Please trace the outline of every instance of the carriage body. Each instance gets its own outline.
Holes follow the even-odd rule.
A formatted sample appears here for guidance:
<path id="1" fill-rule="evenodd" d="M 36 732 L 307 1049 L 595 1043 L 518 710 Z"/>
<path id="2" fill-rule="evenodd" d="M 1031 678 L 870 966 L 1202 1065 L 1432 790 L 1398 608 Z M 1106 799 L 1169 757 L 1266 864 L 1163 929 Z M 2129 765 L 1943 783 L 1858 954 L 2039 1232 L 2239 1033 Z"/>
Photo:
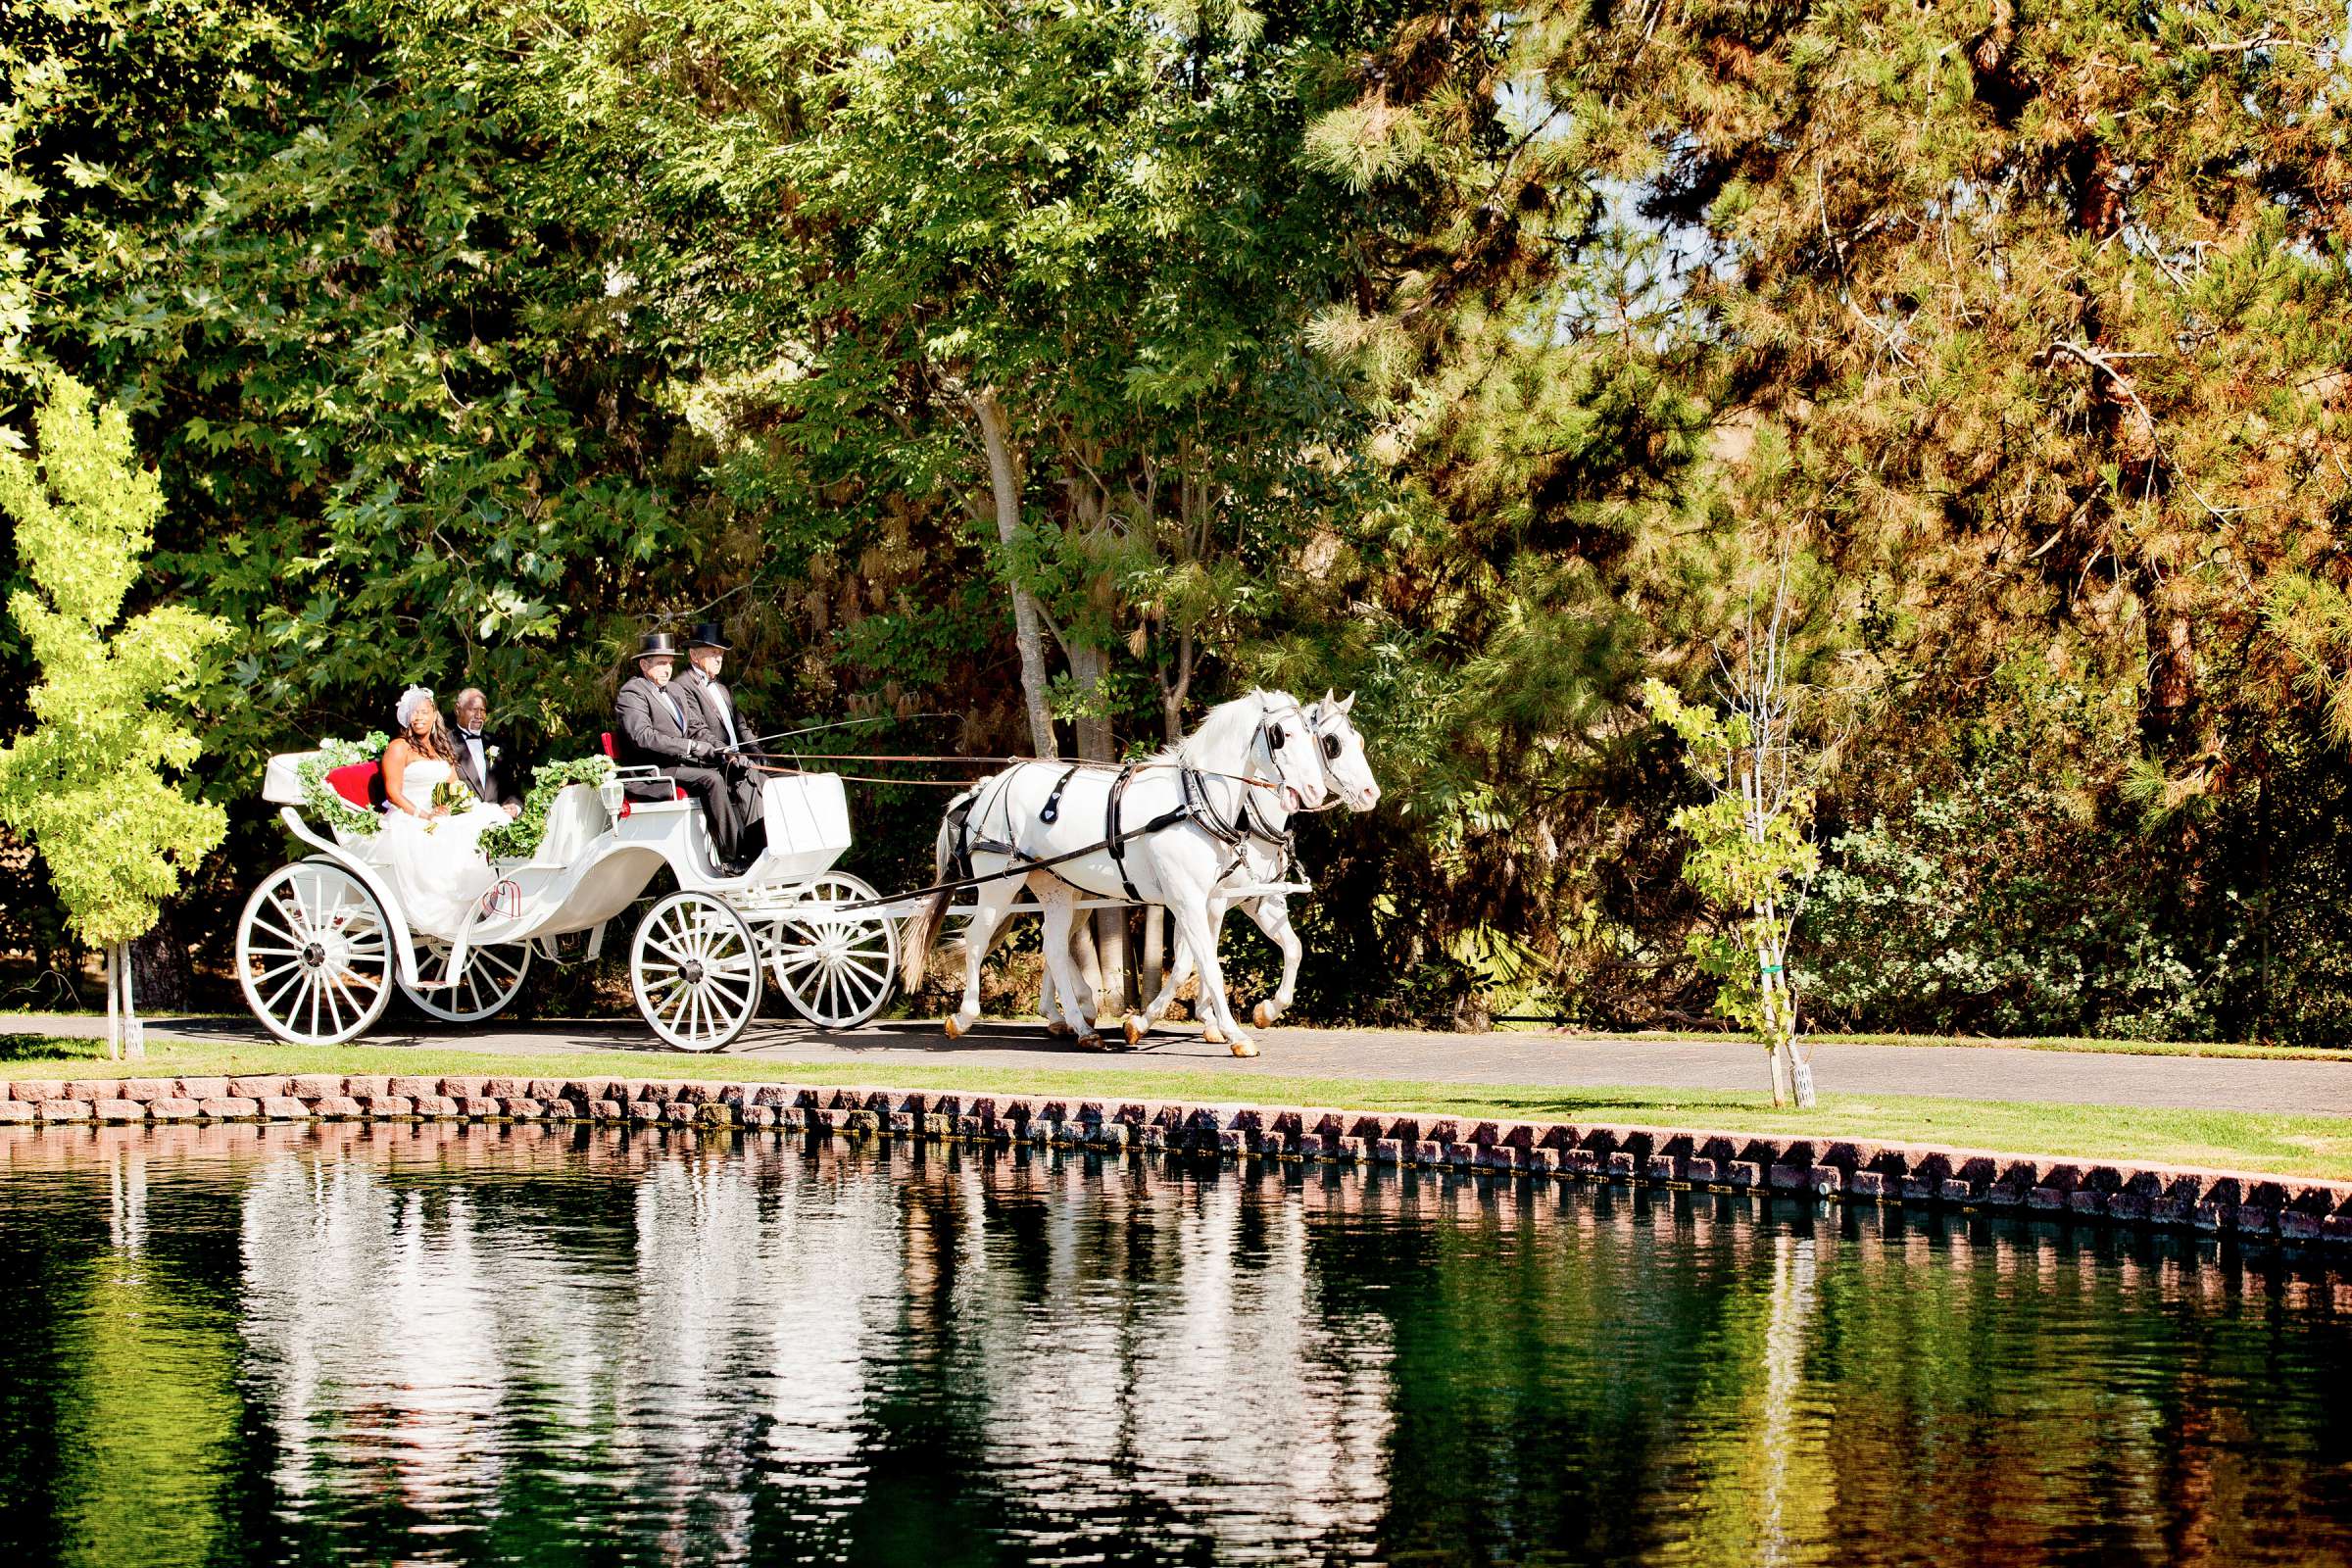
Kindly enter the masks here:
<path id="1" fill-rule="evenodd" d="M 757 1013 L 765 983 L 774 983 L 801 1016 L 833 1028 L 865 1022 L 886 1001 L 896 973 L 896 927 L 883 912 L 843 908 L 875 897 L 866 883 L 832 868 L 852 840 L 841 779 L 821 772 L 767 777 L 761 789 L 769 845 L 742 877 L 717 877 L 700 809 L 653 768 L 621 768 L 605 785 L 570 784 L 552 803 L 540 846 L 529 859 L 492 861 L 498 881 L 454 938 L 416 930 L 376 858 L 374 835 L 304 816 L 303 767 L 317 753 L 272 757 L 263 794 L 309 856 L 267 877 L 248 902 L 237 930 L 237 970 L 249 1006 L 271 1033 L 297 1044 L 339 1044 L 359 1036 L 380 1017 L 395 987 L 427 1014 L 450 1023 L 481 1021 L 514 1002 L 533 960 L 564 962 L 598 957 L 610 923 L 625 914 L 665 872 L 673 886 L 637 919 L 629 950 L 630 987 L 649 1025 L 671 1046 L 708 1051 L 732 1042 Z M 354 808 L 370 810 L 375 763 L 333 769 L 326 781 Z M 585 936 L 568 955 L 563 939 Z"/>

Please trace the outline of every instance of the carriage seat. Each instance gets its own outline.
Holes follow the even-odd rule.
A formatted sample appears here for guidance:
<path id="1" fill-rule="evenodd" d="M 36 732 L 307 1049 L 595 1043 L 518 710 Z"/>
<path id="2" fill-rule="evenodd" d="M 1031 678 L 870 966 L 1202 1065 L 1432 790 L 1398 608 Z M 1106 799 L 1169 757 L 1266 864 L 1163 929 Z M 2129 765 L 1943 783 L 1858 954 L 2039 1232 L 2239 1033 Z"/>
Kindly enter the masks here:
<path id="1" fill-rule="evenodd" d="M 633 779 L 625 784 L 624 791 L 630 800 L 643 802 L 687 801 L 688 795 L 684 788 L 669 782 L 669 793 L 662 793 L 662 780 L 646 781 Z M 617 766 L 620 765 L 613 735 L 610 732 L 602 732 L 600 738 L 603 754 Z"/>
<path id="2" fill-rule="evenodd" d="M 327 771 L 325 778 L 328 785 L 353 806 L 365 809 L 375 809 L 386 803 L 380 764 L 374 760 L 344 765 Z"/>

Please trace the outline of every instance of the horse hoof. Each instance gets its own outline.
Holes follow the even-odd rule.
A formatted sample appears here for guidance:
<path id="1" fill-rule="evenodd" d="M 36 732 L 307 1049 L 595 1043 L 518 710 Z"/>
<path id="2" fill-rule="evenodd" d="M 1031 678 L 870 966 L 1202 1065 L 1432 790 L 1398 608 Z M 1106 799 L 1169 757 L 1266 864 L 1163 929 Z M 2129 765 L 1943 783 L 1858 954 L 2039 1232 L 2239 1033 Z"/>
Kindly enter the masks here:
<path id="1" fill-rule="evenodd" d="M 960 1038 L 964 1032 L 957 1015 L 952 1013 L 946 1016 L 944 1024 L 945 1033 L 952 1039 Z"/>
<path id="2" fill-rule="evenodd" d="M 1149 1028 L 1148 1022 L 1137 1015 L 1129 1014 L 1124 1021 L 1123 1030 L 1128 1046 L 1132 1048 L 1138 1046 Z"/>
<path id="3" fill-rule="evenodd" d="M 1046 1027 L 1048 1034 L 1054 1036 L 1068 1036 L 1074 1033 L 1072 1026 L 1064 1019 L 1055 1018 L 1048 1020 Z"/>
<path id="4" fill-rule="evenodd" d="M 1234 1056 L 1246 1058 L 1258 1056 L 1259 1053 L 1254 1044 L 1246 1039 L 1236 1039 L 1230 1043 L 1229 1050 Z"/>
<path id="5" fill-rule="evenodd" d="M 1106 1049 L 1103 1038 L 1099 1032 L 1090 1032 L 1077 1038 L 1076 1045 L 1078 1049 L 1091 1052 L 1101 1052 Z"/>
<path id="6" fill-rule="evenodd" d="M 1253 1020 L 1258 1027 L 1265 1028 L 1272 1026 L 1280 1010 L 1270 1000 L 1259 1002 L 1253 1010 Z"/>
<path id="7" fill-rule="evenodd" d="M 1226 1044 L 1225 1039 L 1218 1027 L 1212 1023 L 1203 1024 L 1201 1036 L 1203 1043 L 1211 1045 Z"/>

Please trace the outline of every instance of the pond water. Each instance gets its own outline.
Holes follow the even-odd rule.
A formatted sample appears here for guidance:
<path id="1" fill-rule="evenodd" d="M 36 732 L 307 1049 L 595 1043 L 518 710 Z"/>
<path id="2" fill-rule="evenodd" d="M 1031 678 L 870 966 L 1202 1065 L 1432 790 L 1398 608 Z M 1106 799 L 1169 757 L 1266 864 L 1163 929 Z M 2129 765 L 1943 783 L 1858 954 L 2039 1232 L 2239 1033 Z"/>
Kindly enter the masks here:
<path id="1" fill-rule="evenodd" d="M 424 1125 L 10 1132 L 0 1138 L 0 1562 L 640 1561 L 1642 1563 L 2316 1562 L 2352 1559 L 2352 1278 L 2322 1263 L 2234 1258 L 2198 1240 L 1446 1175 L 821 1144 L 796 1137 Z"/>

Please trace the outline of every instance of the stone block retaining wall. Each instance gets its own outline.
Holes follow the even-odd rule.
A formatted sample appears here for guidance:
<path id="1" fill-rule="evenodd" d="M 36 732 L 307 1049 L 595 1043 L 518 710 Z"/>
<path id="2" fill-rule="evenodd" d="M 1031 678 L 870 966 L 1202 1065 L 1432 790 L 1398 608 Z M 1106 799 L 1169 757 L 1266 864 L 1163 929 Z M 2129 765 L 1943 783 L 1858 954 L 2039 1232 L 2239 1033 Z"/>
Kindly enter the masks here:
<path id="1" fill-rule="evenodd" d="M 1464 1170 L 1503 1175 L 1816 1196 L 1849 1201 L 1923 1204 L 2352 1246 L 2352 1185 L 2213 1170 L 2090 1162 L 1837 1139 L 1742 1135 L 1637 1126 L 1590 1126 L 1293 1107 L 694 1081 L 489 1077 L 303 1075 L 22 1081 L 0 1084 L 0 1125 L 448 1119 L 554 1121 L 803 1130 L 823 1134 L 1069 1146 Z"/>

